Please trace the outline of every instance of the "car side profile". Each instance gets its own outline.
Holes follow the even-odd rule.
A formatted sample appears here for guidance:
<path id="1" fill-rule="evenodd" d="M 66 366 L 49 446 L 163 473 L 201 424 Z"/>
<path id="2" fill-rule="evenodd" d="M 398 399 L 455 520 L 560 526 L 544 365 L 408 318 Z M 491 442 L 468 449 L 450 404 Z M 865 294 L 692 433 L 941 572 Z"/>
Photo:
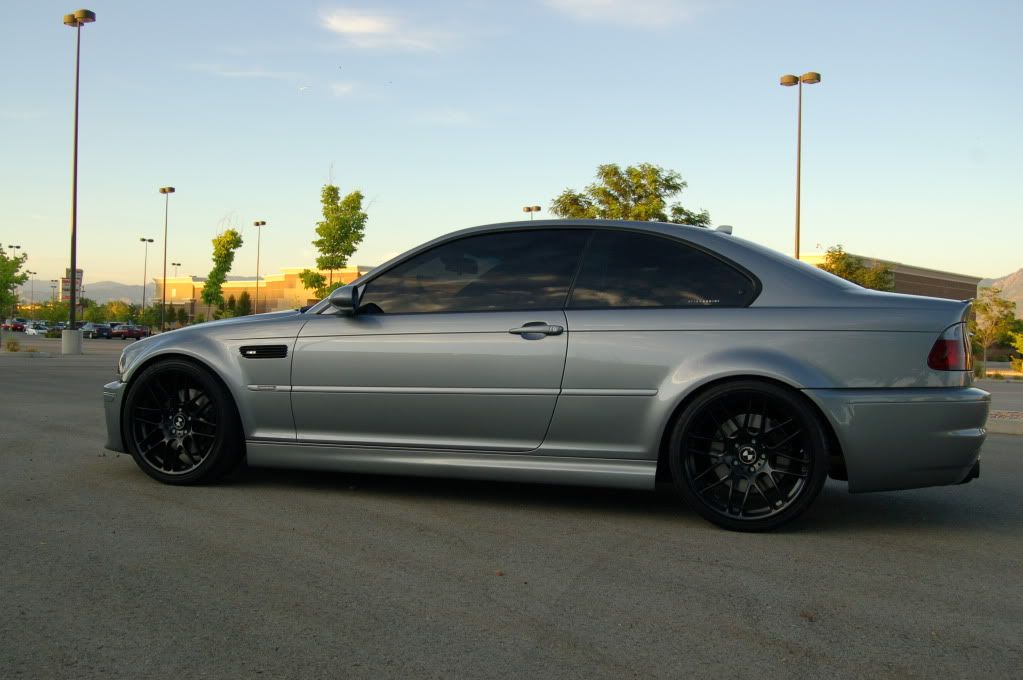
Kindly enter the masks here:
<path id="1" fill-rule="evenodd" d="M 179 329 L 131 344 L 120 356 L 118 380 L 104 387 L 109 449 L 128 452 L 149 476 L 170 484 L 211 483 L 245 460 L 248 465 L 651 489 L 669 483 L 692 509 L 721 527 L 751 531 L 772 529 L 796 518 L 815 500 L 829 475 L 859 492 L 964 483 L 977 475 L 991 396 L 973 386 L 966 321 L 971 303 L 870 291 L 723 231 L 669 224 L 594 220 L 547 220 L 475 227 L 435 239 L 389 261 L 308 309 L 238 318 Z"/>

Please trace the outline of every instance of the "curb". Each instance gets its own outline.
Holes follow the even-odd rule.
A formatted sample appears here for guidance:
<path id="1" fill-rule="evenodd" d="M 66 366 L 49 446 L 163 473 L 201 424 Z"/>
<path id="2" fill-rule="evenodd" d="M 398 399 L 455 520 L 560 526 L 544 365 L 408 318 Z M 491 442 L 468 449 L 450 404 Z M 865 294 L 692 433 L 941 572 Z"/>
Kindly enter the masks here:
<path id="1" fill-rule="evenodd" d="M 49 352 L 20 350 L 16 352 L 3 351 L 2 354 L 6 356 L 18 356 L 28 358 L 50 358 L 54 355 Z"/>
<path id="2" fill-rule="evenodd" d="M 988 419 L 986 428 L 988 433 L 997 434 L 1003 434 L 1023 436 L 1023 413 L 1011 411 L 991 411 Z"/>

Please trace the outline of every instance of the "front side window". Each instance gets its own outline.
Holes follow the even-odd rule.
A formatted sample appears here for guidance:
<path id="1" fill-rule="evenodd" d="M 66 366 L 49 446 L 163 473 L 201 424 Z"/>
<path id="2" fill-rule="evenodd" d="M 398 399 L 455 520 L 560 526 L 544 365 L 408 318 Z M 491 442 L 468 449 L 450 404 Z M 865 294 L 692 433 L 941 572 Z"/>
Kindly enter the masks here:
<path id="1" fill-rule="evenodd" d="M 466 237 L 434 248 L 394 267 L 368 283 L 361 300 L 361 309 L 371 313 L 432 313 L 560 309 L 564 306 L 572 278 L 576 271 L 582 250 L 590 231 L 579 229 L 516 231 Z"/>
<path id="2" fill-rule="evenodd" d="M 645 307 L 736 307 L 748 305 L 755 298 L 756 290 L 753 279 L 732 266 L 705 252 L 674 240 L 649 234 L 610 230 L 596 232 L 588 249 L 568 306 L 577 309 Z"/>

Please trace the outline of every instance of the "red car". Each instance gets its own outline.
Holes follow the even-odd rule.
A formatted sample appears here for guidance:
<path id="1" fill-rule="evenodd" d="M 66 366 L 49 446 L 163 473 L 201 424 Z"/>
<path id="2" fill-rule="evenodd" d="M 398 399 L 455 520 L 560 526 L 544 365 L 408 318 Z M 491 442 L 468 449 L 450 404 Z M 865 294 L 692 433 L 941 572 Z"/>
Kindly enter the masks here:
<path id="1" fill-rule="evenodd" d="M 4 330 L 19 332 L 23 332 L 25 329 L 25 323 L 27 323 L 27 319 L 21 318 L 17 318 L 8 319 L 0 326 Z"/>
<path id="2" fill-rule="evenodd" d="M 152 333 L 148 327 L 131 324 L 120 324 L 112 329 L 111 334 L 112 338 L 129 339 L 139 339 L 147 337 Z"/>

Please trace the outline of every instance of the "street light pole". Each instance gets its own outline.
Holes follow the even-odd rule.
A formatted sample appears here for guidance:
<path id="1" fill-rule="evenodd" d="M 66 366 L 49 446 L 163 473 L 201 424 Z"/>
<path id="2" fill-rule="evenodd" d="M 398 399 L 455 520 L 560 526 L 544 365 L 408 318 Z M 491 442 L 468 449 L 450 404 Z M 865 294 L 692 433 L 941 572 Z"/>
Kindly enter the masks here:
<path id="1" fill-rule="evenodd" d="M 261 227 L 266 225 L 266 221 L 254 221 L 253 224 L 257 231 L 257 252 L 256 275 L 255 294 L 254 313 L 259 314 L 259 309 L 258 305 L 259 299 L 260 265 L 261 239 Z"/>
<path id="2" fill-rule="evenodd" d="M 30 276 L 30 308 L 33 312 L 33 318 L 35 318 L 34 309 L 34 278 L 31 278 L 32 277 L 38 274 L 38 272 L 26 270 L 26 274 Z"/>
<path id="3" fill-rule="evenodd" d="M 529 213 L 531 222 L 533 219 L 533 214 L 539 212 L 542 206 L 535 205 L 531 206 L 524 206 L 522 209 L 523 212 Z"/>
<path id="4" fill-rule="evenodd" d="M 800 254 L 800 217 L 801 165 L 801 123 L 802 101 L 802 84 L 817 84 L 822 80 L 819 72 L 808 72 L 798 77 L 794 75 L 783 75 L 780 79 L 780 84 L 787 87 L 797 85 L 798 89 L 797 134 L 796 192 L 795 205 L 795 237 L 794 256 L 798 261 Z"/>
<path id="5" fill-rule="evenodd" d="M 52 279 L 54 280 L 50 280 L 51 294 L 51 303 L 56 302 L 56 295 L 55 293 L 57 285 L 60 282 L 56 279 Z"/>
<path id="6" fill-rule="evenodd" d="M 175 188 L 168 186 L 159 188 L 160 193 L 165 195 L 165 219 L 163 247 L 164 245 L 163 261 L 162 300 L 160 318 L 160 331 L 164 333 L 165 327 L 165 315 L 167 299 L 166 278 L 167 280 L 167 247 L 168 225 L 169 203 L 169 195 L 175 192 Z"/>
<path id="7" fill-rule="evenodd" d="M 174 267 L 174 277 L 177 278 L 178 274 L 178 269 L 181 265 L 181 263 L 179 262 L 170 262 L 171 266 Z"/>
<path id="8" fill-rule="evenodd" d="M 63 24 L 76 29 L 75 89 L 74 94 L 73 153 L 71 226 L 70 271 L 69 327 L 62 336 L 62 354 L 81 354 L 81 337 L 75 330 L 77 266 L 77 197 L 78 175 L 78 136 L 81 26 L 96 21 L 96 14 L 89 10 L 81 9 L 63 17 Z"/>
<path id="9" fill-rule="evenodd" d="M 142 298 L 140 312 L 140 314 L 145 312 L 145 301 L 147 281 L 148 248 L 149 244 L 154 242 L 153 238 L 140 237 L 139 241 L 144 243 L 144 271 L 143 275 Z"/>

